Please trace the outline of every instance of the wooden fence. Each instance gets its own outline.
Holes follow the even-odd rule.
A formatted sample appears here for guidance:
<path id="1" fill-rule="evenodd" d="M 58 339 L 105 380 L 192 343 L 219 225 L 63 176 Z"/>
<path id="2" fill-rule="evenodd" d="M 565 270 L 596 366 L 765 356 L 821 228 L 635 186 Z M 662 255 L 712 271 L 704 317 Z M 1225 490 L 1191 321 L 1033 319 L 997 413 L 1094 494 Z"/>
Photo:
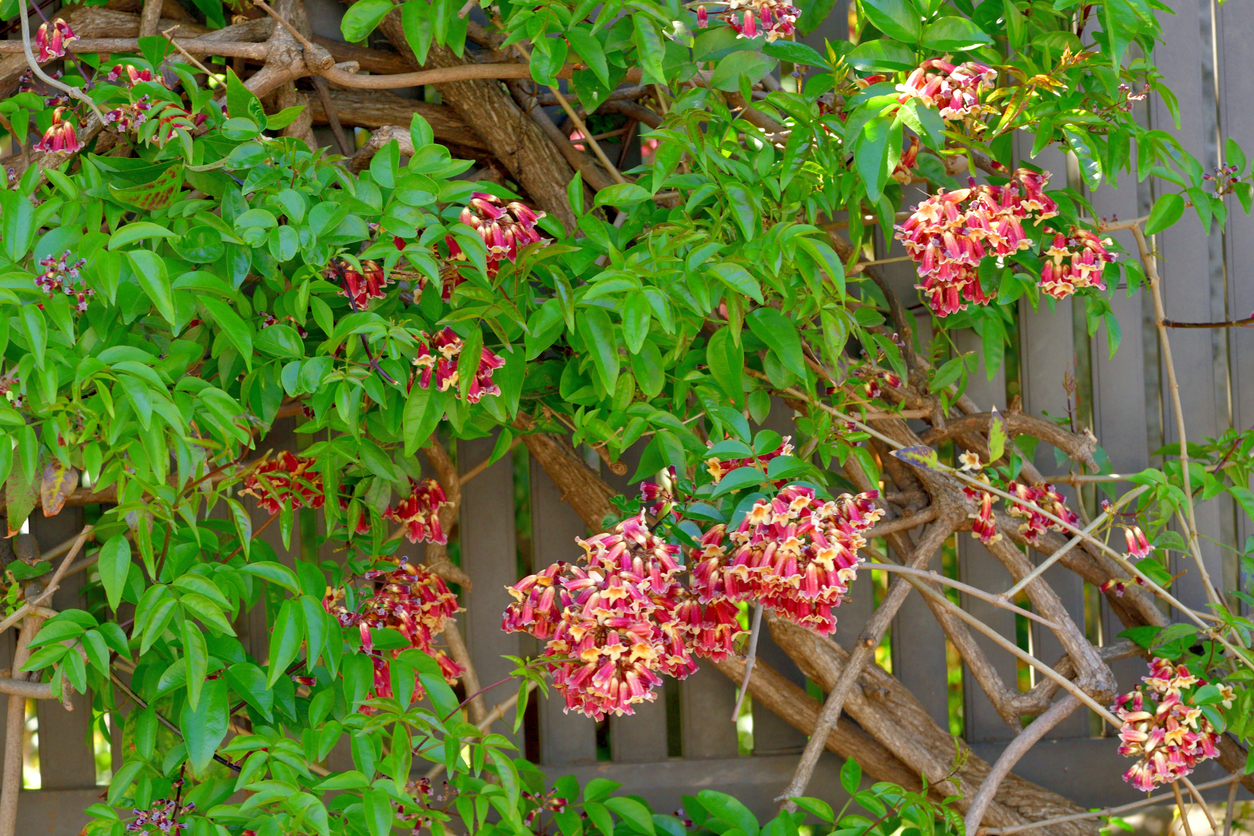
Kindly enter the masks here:
<path id="1" fill-rule="evenodd" d="M 752 711 L 752 750 L 747 754 L 730 719 L 735 686 L 709 665 L 682 683 L 669 682 L 661 699 L 643 706 L 633 717 L 611 719 L 600 727 L 583 717 L 564 715 L 557 701 L 540 702 L 520 744 L 556 774 L 612 778 L 666 811 L 677 808 L 681 796 L 709 786 L 738 795 L 759 812 L 767 812 L 790 774 L 805 737 L 763 708 Z M 1080 426 L 1091 426 L 1117 472 L 1133 472 L 1161 462 L 1153 452 L 1176 436 L 1148 297 L 1117 294 L 1114 304 L 1124 340 L 1111 358 L 1104 333 L 1089 338 L 1082 312 L 1069 302 L 1018 311 L 1018 352 L 990 380 L 980 371 L 968 391 L 979 405 L 1005 408 L 1016 395 L 1030 414 L 1075 415 Z M 586 531 L 541 468 L 507 456 L 474 478 L 461 505 L 459 550 L 462 565 L 475 584 L 463 599 L 462 627 L 482 682 L 492 682 L 509 672 L 504 656 L 536 651 L 529 638 L 500 632 L 500 616 L 521 567 L 531 571 L 577 554 L 573 539 Z M 1201 0 L 1179 3 L 1154 56 L 1181 103 L 1180 129 L 1157 102 L 1146 108 L 1148 124 L 1172 132 L 1209 169 L 1219 164 L 1223 138 L 1231 136 L 1254 153 L 1254 75 L 1246 65 L 1254 33 L 1254 6 Z M 1237 320 L 1254 310 L 1254 283 L 1246 273 L 1254 258 L 1254 221 L 1242 215 L 1234 199 L 1227 233 L 1205 234 L 1194 219 L 1156 237 L 1168 317 L 1183 321 Z M 993 760 L 1012 734 L 970 676 L 957 693 L 943 634 L 920 597 L 911 595 L 894 623 L 884 660 L 941 725 L 960 720 L 965 738 L 979 755 Z M 99 797 L 87 699 L 78 697 L 72 714 L 50 700 L 37 704 L 39 789 L 23 791 L 19 833 L 66 835 L 77 833 L 86 819 L 80 812 Z M 1254 426 L 1254 370 L 1254 329 L 1178 330 L 1171 335 L 1191 439 Z M 1111 738 L 1095 737 L 1088 715 L 1077 712 L 1017 766 L 1016 772 L 1087 807 L 1136 799 L 1138 795 L 1119 779 L 1126 764 Z M 1237 578 L 1236 560 L 1210 541 L 1241 544 L 1254 528 L 1223 498 L 1202 503 L 1199 514 L 1209 572 L 1227 588 L 1251 588 L 1251 578 Z M 1088 634 L 1109 642 L 1120 628 L 1091 589 L 1059 566 L 1046 576 Z M 956 537 L 956 574 L 966 582 L 996 593 L 1011 585 L 1006 569 L 967 534 Z M 1100 216 L 1145 216 L 1157 194 L 1128 177 L 1115 189 L 1104 187 L 1090 197 Z M 1048 631 L 1016 629 L 1014 615 L 968 599 L 969 610 L 1048 661 L 1062 650 Z M 849 641 L 874 607 L 873 573 L 863 572 L 840 615 L 839 640 Z M 68 509 L 52 520 L 33 519 L 32 532 L 45 549 L 78 532 L 87 509 Z M 759 655 L 799 685 L 803 674 L 767 636 Z M 1082 189 L 1073 165 L 1052 149 L 1034 161 Z M 835 762 L 823 762 L 810 790 L 821 797 L 838 798 Z M 824 28 L 807 39 L 816 45 L 846 36 L 842 0 Z M 462 443 L 457 452 L 463 471 L 488 457 L 492 439 Z M 59 589 L 52 604 L 58 608 L 84 605 L 82 575 Z M 310 15 L 319 34 L 338 38 L 337 8 Z M 1016 676 L 1016 660 L 987 641 L 985 649 L 1009 682 Z M 266 625 L 254 615 L 247 629 L 254 653 L 265 658 Z M 908 265 L 891 265 L 893 282 L 906 299 L 915 280 Z M 1182 598 L 1196 607 L 1204 600 L 1194 573 L 1181 579 Z M 274 526 L 263 534 L 287 561 L 300 554 L 299 536 L 285 552 Z M 1116 665 L 1122 686 L 1131 687 L 1140 671 L 1136 660 Z M 9 665 L 12 631 L 0 637 L 0 669 Z M 1046 473 L 1057 471 L 1050 451 L 1043 451 L 1036 464 Z M 978 348 L 977 335 L 959 334 L 959 349 Z M 531 518 L 515 526 L 518 499 Z M 1075 380 L 1076 398 L 1070 403 L 1065 380 Z M 776 429 L 787 429 L 788 416 L 779 414 Z M 918 324 L 925 337 L 929 318 L 921 314 Z M 881 257 L 900 254 L 898 248 L 882 248 Z"/>

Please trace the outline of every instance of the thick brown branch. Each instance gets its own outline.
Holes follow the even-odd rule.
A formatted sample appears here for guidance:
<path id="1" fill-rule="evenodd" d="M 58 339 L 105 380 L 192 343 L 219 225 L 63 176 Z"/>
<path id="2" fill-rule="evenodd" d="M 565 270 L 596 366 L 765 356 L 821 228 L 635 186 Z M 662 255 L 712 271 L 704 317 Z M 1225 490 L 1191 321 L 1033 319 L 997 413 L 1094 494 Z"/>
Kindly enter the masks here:
<path id="1" fill-rule="evenodd" d="M 376 91 L 368 94 L 331 89 L 328 93 L 328 99 L 343 125 L 374 129 L 389 126 L 408 127 L 414 115 L 421 115 L 431 126 L 436 140 L 444 144 L 479 150 L 487 150 L 487 143 L 449 106 L 402 98 L 394 94 Z M 310 114 L 315 124 L 327 124 L 329 120 L 324 105 L 317 96 L 308 96 Z"/>

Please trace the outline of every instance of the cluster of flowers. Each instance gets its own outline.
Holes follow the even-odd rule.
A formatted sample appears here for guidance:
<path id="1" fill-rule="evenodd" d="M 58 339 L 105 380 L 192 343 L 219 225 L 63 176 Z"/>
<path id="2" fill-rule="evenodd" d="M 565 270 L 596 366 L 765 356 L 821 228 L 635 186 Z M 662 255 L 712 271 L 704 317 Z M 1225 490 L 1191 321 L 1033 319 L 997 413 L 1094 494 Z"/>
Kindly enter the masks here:
<path id="1" fill-rule="evenodd" d="M 366 310 L 372 299 L 381 299 L 386 297 L 384 289 L 390 282 L 383 268 L 377 263 L 369 260 L 361 262 L 359 269 L 344 259 L 334 259 L 323 272 L 324 277 L 340 285 L 339 295 L 347 297 L 354 311 Z"/>
<path id="2" fill-rule="evenodd" d="M 505 612 L 502 627 L 507 632 L 526 632 L 546 642 L 544 653 L 557 690 L 564 696 L 567 712 L 573 709 L 600 721 L 606 714 L 632 715 L 636 703 L 654 700 L 663 673 L 681 680 L 697 669 L 686 640 L 693 641 L 692 653 L 722 654 L 730 644 L 732 630 L 739 630 L 734 611 L 700 606 L 675 578 L 681 570 L 677 560 L 680 549 L 651 533 L 643 514 L 623 521 L 612 530 L 577 542 L 583 547 L 582 566 L 558 562 L 508 588 L 515 600 Z M 729 618 L 727 624 L 706 624 L 705 618 Z"/>
<path id="3" fill-rule="evenodd" d="M 35 43 L 38 53 L 38 60 L 41 64 L 56 58 L 64 58 L 67 53 L 66 45 L 70 42 L 79 39 L 64 20 L 59 18 L 49 23 L 45 22 L 38 28 L 35 38 Z"/>
<path id="4" fill-rule="evenodd" d="M 180 129 L 190 131 L 200 127 L 209 118 L 203 113 L 194 115 L 174 102 L 164 101 L 154 104 L 148 95 L 144 94 L 128 104 L 117 107 L 105 114 L 105 122 L 114 126 L 121 132 L 127 132 L 132 128 L 146 123 L 150 117 L 149 113 L 156 107 L 158 127 L 154 129 L 157 142 L 164 144 L 174 139 Z M 106 77 L 109 82 L 122 84 L 131 90 L 140 83 L 155 82 L 165 87 L 165 83 L 148 69 L 140 69 L 130 64 L 115 64 Z"/>
<path id="5" fill-rule="evenodd" d="M 972 501 L 979 503 L 977 513 L 970 515 L 973 520 L 972 535 L 986 545 L 1001 541 L 1002 536 L 997 530 L 994 517 L 993 504 L 994 497 L 990 492 L 964 485 L 962 489 L 965 496 Z M 984 472 L 984 466 L 978 454 L 972 451 L 966 451 L 959 455 L 960 469 L 984 484 L 991 484 Z"/>
<path id="6" fill-rule="evenodd" d="M 772 459 L 783 456 L 792 456 L 794 449 L 790 437 L 784 437 L 781 446 L 775 450 L 758 456 L 743 458 L 736 458 L 723 461 L 716 457 L 712 457 L 705 460 L 706 469 L 716 483 L 729 473 L 739 467 L 752 466 L 765 468 Z"/>
<path id="7" fill-rule="evenodd" d="M 81 269 L 86 263 L 85 258 L 70 263 L 71 252 L 67 250 L 59 257 L 50 255 L 37 262 L 45 271 L 35 278 L 35 284 L 50 297 L 59 292 L 74 299 L 76 311 L 82 312 L 87 309 L 87 299 L 94 295 L 94 290 L 88 287 L 81 277 Z"/>
<path id="8" fill-rule="evenodd" d="M 905 83 L 897 85 L 899 100 L 903 104 L 913 99 L 919 99 L 927 106 L 938 109 L 940 116 L 945 119 L 960 119 L 978 112 L 980 108 L 980 95 L 982 91 L 993 89 L 998 74 L 994 69 L 981 63 L 972 61 L 956 65 L 948 61 L 947 57 L 930 59 L 911 72 Z"/>
<path id="9" fill-rule="evenodd" d="M 495 276 L 502 258 L 514 263 L 521 248 L 533 243 L 545 243 L 535 225 L 545 216 L 544 212 L 534 210 L 519 201 L 506 202 L 493 195 L 476 192 L 459 216 L 462 223 L 476 230 L 487 246 L 487 267 L 489 276 Z M 450 237 L 446 241 L 450 251 L 450 259 L 455 260 L 466 257 Z"/>
<path id="10" fill-rule="evenodd" d="M 169 834 L 176 834 L 189 826 L 185 823 L 178 822 L 178 818 L 193 812 L 196 808 L 194 801 L 182 805 L 175 799 L 168 798 L 155 800 L 148 810 L 133 809 L 135 819 L 126 825 L 125 830 L 132 833 L 141 832 Z"/>
<path id="11" fill-rule="evenodd" d="M 755 38 L 760 34 L 764 35 L 767 43 L 783 38 L 788 38 L 795 32 L 797 19 L 801 16 L 801 9 L 780 0 L 729 0 L 720 17 L 736 33 L 738 38 Z M 698 27 L 703 28 L 708 27 L 708 13 L 704 5 L 698 7 L 697 16 Z"/>
<path id="12" fill-rule="evenodd" d="M 239 494 L 256 497 L 259 505 L 272 515 L 277 514 L 286 502 L 295 510 L 304 507 L 316 509 L 323 507 L 325 500 L 321 473 L 314 469 L 315 462 L 314 458 L 298 456 L 288 451 L 281 451 L 275 458 L 266 460 L 252 470 L 244 482 Z"/>
<path id="13" fill-rule="evenodd" d="M 1233 163 L 1215 168 L 1213 174 L 1203 174 L 1203 180 L 1213 182 L 1216 196 L 1220 196 L 1231 193 L 1235 190 L 1236 185 L 1240 180 L 1240 168 Z"/>
<path id="14" fill-rule="evenodd" d="M 445 493 L 441 485 L 434 479 L 427 478 L 417 482 L 410 480 L 412 490 L 409 496 L 399 501 L 394 508 L 389 506 L 383 514 L 383 518 L 405 526 L 405 537 L 412 543 L 427 541 L 441 545 L 447 544 L 447 534 L 443 531 L 439 518 L 439 509 L 448 502 Z M 360 520 L 357 526 L 360 530 L 361 524 Z"/>
<path id="15" fill-rule="evenodd" d="M 451 328 L 446 326 L 443 330 L 434 334 L 421 333 L 417 354 L 412 364 L 421 369 L 417 383 L 423 389 L 431 388 L 433 381 L 436 389 L 442 392 L 452 389 L 456 392 L 459 382 L 458 366 L 464 342 Z M 481 353 L 474 379 L 470 383 L 466 398 L 469 403 L 478 403 L 484 396 L 496 396 L 501 394 L 500 388 L 492 380 L 494 371 L 504 365 L 504 359 L 485 347 Z"/>
<path id="16" fill-rule="evenodd" d="M 1105 265 L 1115 260 L 1114 256 L 1105 248 L 1110 241 L 1104 241 L 1091 231 L 1072 227 L 1068 235 L 1056 234 L 1051 245 L 1046 251 L 1041 277 L 1040 287 L 1043 292 L 1057 299 L 1064 299 L 1081 289 L 1092 287 L 1105 290 L 1102 276 Z"/>
<path id="17" fill-rule="evenodd" d="M 866 366 L 857 368 L 854 372 L 854 376 L 863 381 L 863 391 L 868 400 L 879 399 L 883 393 L 882 385 L 893 389 L 902 387 L 902 380 L 897 374 Z"/>
<path id="18" fill-rule="evenodd" d="M 903 243 L 923 282 L 918 288 L 924 292 L 934 313 L 942 317 L 964 309 L 968 303 L 984 305 L 992 300 L 983 293 L 978 276 L 978 265 L 986 255 L 1005 257 L 1031 247 L 1023 226 L 1025 222 L 1039 222 L 1057 215 L 1057 204 L 1042 191 L 1050 175 L 1019 168 L 1006 184 L 998 186 L 976 185 L 973 179 L 969 187 L 937 194 L 919 204 L 908 219 L 897 228 L 896 237 Z"/>
<path id="19" fill-rule="evenodd" d="M 62 115 L 67 108 L 63 106 L 54 108 L 51 125 L 34 146 L 35 150 L 47 153 L 62 152 L 74 153 L 83 147 L 77 136 L 73 123 L 65 120 Z"/>
<path id="20" fill-rule="evenodd" d="M 1027 519 L 1020 526 L 1020 531 L 1028 542 L 1035 543 L 1049 530 L 1064 531 L 1062 527 L 1036 510 L 1038 508 L 1060 519 L 1072 527 L 1077 526 L 1080 522 L 1079 516 L 1066 506 L 1066 498 L 1049 483 L 1040 483 L 1029 485 L 1013 480 L 1007 484 L 1007 491 L 1023 501 L 1032 503 L 1035 508 L 1026 507 L 1018 503 L 1007 503 L 1010 516 Z"/>
<path id="21" fill-rule="evenodd" d="M 372 697 L 388 698 L 393 695 L 389 663 L 407 649 L 417 649 L 435 658 L 447 680 L 452 684 L 464 671 L 459 665 L 433 646 L 434 637 L 444 630 L 448 622 L 459 610 L 456 597 L 441 579 L 423 567 L 400 560 L 394 569 L 367 571 L 363 578 L 378 585 L 374 595 L 363 602 L 355 613 L 343 605 L 346 595 L 343 589 L 328 589 L 323 601 L 324 608 L 344 627 L 357 627 L 360 631 L 362 651 L 371 656 L 374 668 L 374 686 Z M 407 647 L 393 649 L 390 660 L 385 654 L 376 655 L 371 630 L 393 629 L 410 641 Z M 426 692 L 416 677 L 413 699 L 421 699 Z"/>
<path id="22" fill-rule="evenodd" d="M 1184 690 L 1200 683 L 1183 665 L 1177 666 L 1165 659 L 1155 658 L 1151 663 L 1148 676 L 1142 678 L 1144 685 L 1117 698 L 1111 710 L 1122 720 L 1119 754 L 1140 759 L 1123 776 L 1125 781 L 1144 792 L 1152 791 L 1155 786 L 1171 783 L 1189 775 L 1200 762 L 1217 756 L 1219 735 L 1200 709 L 1184 702 Z M 1221 686 L 1222 706 L 1229 708 L 1236 695 L 1230 686 Z"/>
<path id="23" fill-rule="evenodd" d="M 773 499 L 759 499 L 729 536 L 731 550 L 725 546 L 722 526 L 714 526 L 702 537 L 700 550 L 691 554 L 691 590 L 701 603 L 758 600 L 781 617 L 826 636 L 836 632 L 836 618 L 833 612 L 841 603 L 864 558 L 858 552 L 866 544 L 862 534 L 884 514 L 875 504 L 876 494 L 843 495 L 836 500 L 821 502 L 811 488 L 792 485 L 783 488 Z"/>

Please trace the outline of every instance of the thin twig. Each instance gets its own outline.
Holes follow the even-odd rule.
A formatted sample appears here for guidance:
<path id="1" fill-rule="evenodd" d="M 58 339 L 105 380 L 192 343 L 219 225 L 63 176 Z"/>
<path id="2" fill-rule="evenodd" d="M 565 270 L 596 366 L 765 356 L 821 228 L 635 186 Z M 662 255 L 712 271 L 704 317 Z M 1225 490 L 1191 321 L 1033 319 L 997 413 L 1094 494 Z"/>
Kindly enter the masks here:
<path id="1" fill-rule="evenodd" d="M 1231 780 L 1225 811 L 1225 816 L 1223 836 L 1231 836 L 1233 824 L 1235 816 L 1235 807 L 1237 795 L 1241 785 L 1239 780 L 1239 776 L 1235 776 L 1227 780 Z M 1208 785 L 1203 784 L 1198 789 L 1205 789 Z"/>
<path id="2" fill-rule="evenodd" d="M 738 721 L 743 702 L 749 690 L 750 680 L 755 663 L 763 613 L 763 605 L 759 601 L 755 606 L 752 619 L 744 674 L 730 719 L 734 723 Z"/>
<path id="3" fill-rule="evenodd" d="M 93 526 L 87 525 L 82 530 L 56 571 L 45 587 L 42 593 L 35 600 L 28 602 L 28 607 L 32 610 L 39 607 L 52 596 L 74 559 L 81 550 L 83 546 L 94 530 Z"/>
<path id="4" fill-rule="evenodd" d="M 1242 319 L 1213 322 L 1179 322 L 1172 320 L 1163 320 L 1163 325 L 1168 328 L 1193 329 L 1212 329 L 1254 326 L 1254 316 Z"/>
<path id="5" fill-rule="evenodd" d="M 1185 419 L 1179 392 L 1179 386 L 1167 330 L 1164 324 L 1166 318 L 1161 288 L 1161 279 L 1157 271 L 1156 258 L 1152 255 L 1141 227 L 1137 225 L 1132 227 L 1153 299 L 1156 322 L 1176 420 L 1183 487 L 1185 492 L 1189 547 L 1196 563 L 1209 601 L 1213 606 L 1222 606 L 1222 601 L 1211 580 L 1200 551 L 1196 515 L 1192 493 Z"/>
<path id="6" fill-rule="evenodd" d="M 21 23 L 22 47 L 28 65 L 35 76 L 53 88 L 61 90 L 71 97 L 86 103 L 102 125 L 106 124 L 104 116 L 90 96 L 83 91 L 56 80 L 44 73 L 34 55 L 31 43 L 30 26 L 26 0 L 19 0 L 18 15 Z"/>
<path id="7" fill-rule="evenodd" d="M 195 66 L 208 77 L 208 82 L 211 86 L 217 83 L 214 73 L 190 53 L 186 50 L 174 39 L 173 34 L 180 26 L 177 25 L 161 33 L 166 39 L 187 61 Z"/>
<path id="8" fill-rule="evenodd" d="M 475 726 L 481 731 L 487 731 L 493 723 L 502 718 L 505 712 L 518 703 L 521 692 L 515 694 L 499 703 L 480 721 Z M 433 779 L 444 771 L 445 765 L 441 763 L 436 765 L 426 773 L 426 778 Z M 535 680 L 528 680 L 523 687 L 529 693 L 536 688 L 537 684 Z"/>
<path id="9" fill-rule="evenodd" d="M 1193 836 L 1192 829 L 1188 818 L 1188 814 L 1180 790 L 1178 781 L 1173 781 L 1171 785 L 1173 792 L 1175 803 L 1179 813 L 1184 829 L 1186 836 Z"/>
<path id="10" fill-rule="evenodd" d="M 1171 794 L 1159 794 L 1126 804 L 1088 812 L 1058 817 L 1017 825 L 985 829 L 981 831 L 982 836 L 1008 836 L 1012 834 L 1049 827 L 1053 825 L 1117 815 L 1172 799 Z M 1228 784 L 1232 787 L 1231 794 L 1235 800 L 1236 791 L 1240 786 L 1240 776 L 1229 776 L 1199 785 L 1197 789 L 1204 790 Z"/>
<path id="11" fill-rule="evenodd" d="M 870 565 L 866 568 L 892 573 L 910 575 L 955 588 L 993 605 L 1034 621 L 1055 631 L 1062 630 L 1061 626 L 1033 612 L 1021 608 L 1006 600 L 1002 596 L 988 592 L 940 574 L 933 570 L 918 569 L 882 561 Z M 873 553 L 870 549 L 863 548 L 869 553 Z M 877 559 L 884 556 L 877 554 Z"/>
<path id="12" fill-rule="evenodd" d="M 146 709 L 150 706 L 141 698 L 114 673 L 110 672 L 111 679 L 116 686 L 120 688 L 127 697 L 136 703 L 140 709 Z M 168 720 L 158 711 L 154 710 L 154 714 L 159 723 L 183 739 L 183 734 L 180 728 Z M 215 752 L 213 759 L 236 772 L 240 772 L 242 767 L 222 757 Z"/>
<path id="13" fill-rule="evenodd" d="M 1181 780 L 1188 789 L 1193 797 L 1204 812 L 1213 833 L 1218 832 L 1219 826 L 1202 796 L 1198 788 L 1186 777 L 1182 777 Z"/>

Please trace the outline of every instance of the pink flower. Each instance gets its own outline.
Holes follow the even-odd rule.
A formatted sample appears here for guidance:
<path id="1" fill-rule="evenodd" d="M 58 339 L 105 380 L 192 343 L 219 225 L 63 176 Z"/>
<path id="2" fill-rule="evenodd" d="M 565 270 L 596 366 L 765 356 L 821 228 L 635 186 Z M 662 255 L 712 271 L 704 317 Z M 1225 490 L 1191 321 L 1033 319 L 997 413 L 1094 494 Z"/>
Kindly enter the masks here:
<path id="1" fill-rule="evenodd" d="M 447 544 L 447 534 L 443 531 L 439 518 L 439 509 L 448 502 L 444 490 L 436 480 L 428 478 L 417 482 L 410 480 L 412 490 L 409 496 L 399 501 L 394 510 L 390 505 L 382 515 L 385 519 L 405 525 L 405 537 L 412 543 L 427 541 L 441 545 Z"/>
<path id="2" fill-rule="evenodd" d="M 698 7 L 696 18 L 697 16 L 697 23 L 699 28 L 708 28 L 708 13 L 705 6 L 702 5 Z"/>
<path id="3" fill-rule="evenodd" d="M 524 631 L 547 641 L 544 654 L 556 688 L 564 697 L 567 708 L 601 720 L 606 714 L 627 715 L 634 713 L 634 704 L 655 700 L 662 673 L 681 679 L 697 669 L 685 642 L 690 630 L 710 622 L 709 646 L 720 641 L 715 623 L 723 614 L 714 610 L 708 620 L 687 610 L 684 622 L 676 613 L 688 599 L 677 579 L 679 549 L 652 534 L 643 515 L 625 520 L 613 529 L 578 542 L 583 548 L 582 566 L 559 563 L 508 588 L 515 601 L 506 611 L 502 627 L 508 631 Z"/>
<path id="4" fill-rule="evenodd" d="M 141 82 L 150 82 L 154 80 L 151 70 L 145 68 L 141 70 L 130 64 L 115 64 L 106 77 L 109 82 L 119 82 L 125 75 L 127 86 L 132 87 Z"/>
<path id="5" fill-rule="evenodd" d="M 943 317 L 966 308 L 967 304 L 987 305 L 992 299 L 985 295 L 978 278 L 978 265 L 986 255 L 1005 257 L 1031 247 L 1023 227 L 1024 222 L 1038 222 L 1057 215 L 1057 204 L 1041 191 L 1049 176 L 1021 168 L 1014 173 L 1006 184 L 999 186 L 972 185 L 966 188 L 940 193 L 924 200 L 895 232 L 916 265 L 922 283 L 915 287 L 923 291 L 934 314 Z"/>
<path id="6" fill-rule="evenodd" d="M 996 70 L 978 62 L 967 62 L 956 66 L 945 59 L 930 59 L 911 72 L 906 82 L 897 86 L 901 103 L 918 98 L 927 106 L 937 108 L 943 119 L 961 119 L 980 110 L 980 93 L 995 86 Z"/>
<path id="7" fill-rule="evenodd" d="M 692 591 L 702 603 L 758 599 L 782 617 L 827 636 L 835 631 L 836 621 L 831 609 L 839 606 L 863 559 L 857 552 L 866 544 L 861 535 L 884 514 L 874 503 L 875 494 L 844 495 L 827 503 L 816 498 L 813 489 L 789 484 L 771 500 L 759 499 L 728 537 L 732 549 L 725 549 L 721 525 L 708 531 L 690 557 Z"/>
<path id="8" fill-rule="evenodd" d="M 39 266 L 44 268 L 44 272 L 35 278 L 35 284 L 50 297 L 60 292 L 73 299 L 75 303 L 75 310 L 80 313 L 87 309 L 87 299 L 94 295 L 94 290 L 87 286 L 81 275 L 81 269 L 87 262 L 83 259 L 70 263 L 71 251 L 65 250 L 60 257 L 48 256 L 38 262 Z"/>
<path id="9" fill-rule="evenodd" d="M 1054 236 L 1052 244 L 1044 253 L 1040 287 L 1043 292 L 1057 299 L 1064 299 L 1078 290 L 1091 287 L 1105 290 L 1102 276 L 1105 265 L 1114 261 L 1114 256 L 1104 247 L 1110 240 L 1102 241 L 1095 233 L 1072 226 L 1068 236 L 1058 234 Z"/>
<path id="10" fill-rule="evenodd" d="M 275 458 L 264 461 L 250 472 L 239 492 L 257 498 L 259 506 L 274 516 L 288 502 L 293 510 L 305 507 L 317 509 L 323 507 L 325 500 L 321 473 L 312 469 L 316 460 L 306 457 L 301 457 L 287 451 L 281 451 Z"/>
<path id="11" fill-rule="evenodd" d="M 1122 720 L 1119 754 L 1139 759 L 1122 777 L 1140 791 L 1149 792 L 1156 786 L 1171 783 L 1192 773 L 1198 763 L 1216 757 L 1219 735 L 1201 711 L 1187 702 L 1191 689 L 1200 682 L 1184 665 L 1176 666 L 1166 659 L 1156 658 L 1150 664 L 1149 674 L 1135 690 L 1117 698 L 1111 710 Z M 1226 699 L 1233 690 L 1226 686 L 1220 691 Z"/>
<path id="12" fill-rule="evenodd" d="M 73 153 L 84 147 L 78 139 L 73 124 L 62 120 L 63 107 L 58 107 L 54 111 L 52 124 L 44 134 L 39 142 L 34 145 L 35 149 L 46 153 L 63 152 Z"/>
<path id="13" fill-rule="evenodd" d="M 1051 484 L 1041 483 L 1031 486 L 1012 480 L 1007 486 L 1007 491 L 1025 502 L 1031 503 L 1042 510 L 1060 519 L 1069 525 L 1076 526 L 1080 521 L 1078 515 L 1066 506 L 1066 499 Z M 1029 542 L 1035 542 L 1041 538 L 1047 530 L 1064 531 L 1063 527 L 1034 509 L 1019 503 L 1006 501 L 1008 514 L 1015 517 L 1026 518 L 1026 522 L 1020 525 L 1020 531 Z"/>
<path id="14" fill-rule="evenodd" d="M 35 42 L 38 49 L 38 60 L 41 64 L 56 58 L 63 58 L 67 54 L 66 45 L 70 42 L 78 39 L 69 26 L 64 20 L 58 18 L 50 24 L 46 22 L 40 26 L 36 33 Z"/>
<path id="15" fill-rule="evenodd" d="M 738 38 L 754 38 L 761 34 L 765 34 L 765 39 L 769 43 L 781 38 L 787 38 L 795 32 L 795 24 L 801 12 L 798 8 L 780 0 L 730 0 L 721 17 L 736 34 Z M 702 18 L 705 9 L 701 6 L 698 10 L 698 23 L 703 27 Z"/>
<path id="16" fill-rule="evenodd" d="M 758 456 L 730 459 L 725 462 L 713 456 L 705 460 L 705 468 L 716 484 L 726 475 L 739 467 L 750 466 L 765 468 L 771 460 L 781 456 L 791 456 L 795 450 L 791 442 L 791 437 L 784 437 L 780 446 L 773 451 Z M 777 486 L 787 484 L 785 480 L 780 482 Z"/>
<path id="17" fill-rule="evenodd" d="M 1155 547 L 1149 543 L 1143 531 L 1137 525 L 1125 529 L 1128 558 L 1141 559 L 1149 556 Z"/>

